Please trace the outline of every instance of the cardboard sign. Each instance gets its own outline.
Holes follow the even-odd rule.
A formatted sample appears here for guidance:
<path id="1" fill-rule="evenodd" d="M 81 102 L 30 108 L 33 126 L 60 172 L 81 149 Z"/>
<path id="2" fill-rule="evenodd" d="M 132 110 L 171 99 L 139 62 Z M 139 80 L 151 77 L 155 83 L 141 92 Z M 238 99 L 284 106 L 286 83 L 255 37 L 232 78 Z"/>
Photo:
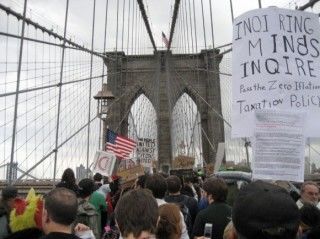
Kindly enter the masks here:
<path id="1" fill-rule="evenodd" d="M 278 109 L 310 112 L 307 116 L 306 137 L 319 137 L 320 133 L 320 62 L 320 28 L 318 15 L 304 11 L 297 11 L 271 7 L 250 11 L 236 18 L 233 25 L 232 88 L 232 137 L 253 137 L 254 114 L 255 110 L 272 109 Z"/>
<path id="2" fill-rule="evenodd" d="M 118 171 L 120 171 L 131 168 L 137 165 L 135 163 L 132 159 L 122 159 L 120 162 L 119 166 L 118 167 Z"/>
<path id="3" fill-rule="evenodd" d="M 95 155 L 93 172 L 103 174 L 101 175 L 107 176 L 111 176 L 113 172 L 115 165 L 116 161 L 116 157 L 113 153 L 109 152 L 101 151 L 97 151 Z"/>
<path id="4" fill-rule="evenodd" d="M 196 175 L 195 174 L 193 170 L 194 169 L 173 169 L 171 170 L 170 171 L 170 175 L 174 175 L 178 176 L 178 177 L 183 179 L 186 178 L 192 178 Z"/>
<path id="5" fill-rule="evenodd" d="M 123 181 L 128 182 L 126 181 L 131 181 L 137 179 L 140 175 L 144 175 L 144 170 L 143 166 L 139 165 L 136 166 L 125 170 L 119 171 L 118 170 L 117 175 L 121 177 Z"/>
<path id="6" fill-rule="evenodd" d="M 180 155 L 176 157 L 175 158 L 172 163 L 172 168 L 175 169 L 192 169 L 194 165 L 195 159 L 194 157 L 184 156 L 185 155 Z"/>

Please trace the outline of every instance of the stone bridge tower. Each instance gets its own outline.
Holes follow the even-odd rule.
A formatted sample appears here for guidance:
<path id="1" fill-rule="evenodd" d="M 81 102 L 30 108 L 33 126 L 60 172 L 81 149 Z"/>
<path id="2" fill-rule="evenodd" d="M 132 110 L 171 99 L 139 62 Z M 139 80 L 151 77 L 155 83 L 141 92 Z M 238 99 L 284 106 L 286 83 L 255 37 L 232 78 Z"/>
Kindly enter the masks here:
<path id="1" fill-rule="evenodd" d="M 170 167 L 172 160 L 171 138 L 170 134 L 171 114 L 174 106 L 179 97 L 185 92 L 193 99 L 197 106 L 201 117 L 201 125 L 207 136 L 213 144 L 214 148 L 213 150 L 204 134 L 202 132 L 202 149 L 204 160 L 208 163 L 214 161 L 218 143 L 224 141 L 224 131 L 223 122 L 208 106 L 205 101 L 213 107 L 217 112 L 221 114 L 220 80 L 219 77 L 219 67 L 222 57 L 217 50 L 207 50 L 197 54 L 182 54 L 176 55 L 171 53 L 171 51 L 160 51 L 156 52 L 152 55 L 131 55 L 127 56 L 122 52 L 106 52 L 107 57 L 105 62 L 108 70 L 108 88 L 111 90 L 118 101 L 114 103 L 110 111 L 107 119 L 107 123 L 111 129 L 116 130 L 123 135 L 127 135 L 128 129 L 128 113 L 135 100 L 142 94 L 149 98 L 155 109 L 157 115 L 158 137 L 158 152 L 159 168 Z M 174 82 L 176 90 L 174 94 L 170 93 L 170 85 Z"/>

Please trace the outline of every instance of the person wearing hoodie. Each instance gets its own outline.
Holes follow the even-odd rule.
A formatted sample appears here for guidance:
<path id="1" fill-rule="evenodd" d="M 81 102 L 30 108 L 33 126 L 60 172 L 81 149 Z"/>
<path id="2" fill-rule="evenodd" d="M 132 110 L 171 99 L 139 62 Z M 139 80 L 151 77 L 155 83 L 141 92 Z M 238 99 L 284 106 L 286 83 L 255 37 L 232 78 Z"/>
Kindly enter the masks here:
<path id="1" fill-rule="evenodd" d="M 87 226 L 92 230 L 94 235 L 96 239 L 100 239 L 101 235 L 101 219 L 95 207 L 89 201 L 91 195 L 94 191 L 94 182 L 92 179 L 87 178 L 83 179 L 79 182 L 79 195 L 80 197 L 78 203 L 79 203 L 78 208 L 77 216 L 74 224 L 79 223 L 83 224 Z"/>

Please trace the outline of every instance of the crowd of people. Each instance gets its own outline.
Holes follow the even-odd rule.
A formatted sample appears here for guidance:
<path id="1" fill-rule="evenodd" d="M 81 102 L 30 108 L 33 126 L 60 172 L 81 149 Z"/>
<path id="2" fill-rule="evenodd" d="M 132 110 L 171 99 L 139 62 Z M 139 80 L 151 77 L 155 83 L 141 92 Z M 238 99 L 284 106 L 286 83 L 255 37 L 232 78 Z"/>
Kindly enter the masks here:
<path id="1" fill-rule="evenodd" d="M 111 239 L 177 239 L 181 238 L 202 239 L 208 238 L 219 239 L 309 239 L 320 238 L 320 219 L 319 188 L 315 182 L 304 182 L 301 187 L 300 198 L 293 197 L 287 190 L 271 182 L 257 181 L 242 185 L 232 205 L 227 204 L 228 186 L 224 179 L 213 177 L 196 177 L 188 178 L 162 174 L 140 175 L 134 183 L 123 183 L 118 176 L 105 177 L 98 173 L 92 178 L 86 178 L 77 183 L 72 169 L 66 169 L 63 174 L 61 182 L 47 194 L 43 196 L 36 195 L 32 189 L 25 199 L 19 197 L 17 189 L 13 186 L 8 186 L 2 190 L 0 206 L 0 239 L 17 239 L 22 238 L 35 239 L 39 238 L 50 239 L 76 239 L 80 238 Z"/>

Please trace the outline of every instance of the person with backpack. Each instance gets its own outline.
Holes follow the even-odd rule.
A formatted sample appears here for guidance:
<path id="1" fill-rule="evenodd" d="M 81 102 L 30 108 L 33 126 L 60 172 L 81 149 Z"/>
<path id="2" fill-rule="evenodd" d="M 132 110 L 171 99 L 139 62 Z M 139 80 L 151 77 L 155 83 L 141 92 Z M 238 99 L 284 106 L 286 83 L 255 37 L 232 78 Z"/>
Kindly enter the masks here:
<path id="1" fill-rule="evenodd" d="M 198 211 L 198 205 L 196 199 L 192 197 L 185 195 L 181 194 L 181 193 L 182 184 L 180 178 L 175 175 L 171 175 L 166 179 L 168 187 L 168 195 L 164 199 L 166 202 L 171 203 L 175 203 L 179 205 L 184 216 L 187 227 L 189 232 L 193 231 L 192 230 L 192 227 Z"/>
<path id="2" fill-rule="evenodd" d="M 89 201 L 91 195 L 94 191 L 94 182 L 92 179 L 86 178 L 82 179 L 79 183 L 79 194 L 80 198 L 78 203 L 79 203 L 75 224 L 80 223 L 85 225 L 89 227 L 92 231 L 96 239 L 100 239 L 101 235 L 101 221 L 100 216 L 96 210 L 96 209 Z"/>

